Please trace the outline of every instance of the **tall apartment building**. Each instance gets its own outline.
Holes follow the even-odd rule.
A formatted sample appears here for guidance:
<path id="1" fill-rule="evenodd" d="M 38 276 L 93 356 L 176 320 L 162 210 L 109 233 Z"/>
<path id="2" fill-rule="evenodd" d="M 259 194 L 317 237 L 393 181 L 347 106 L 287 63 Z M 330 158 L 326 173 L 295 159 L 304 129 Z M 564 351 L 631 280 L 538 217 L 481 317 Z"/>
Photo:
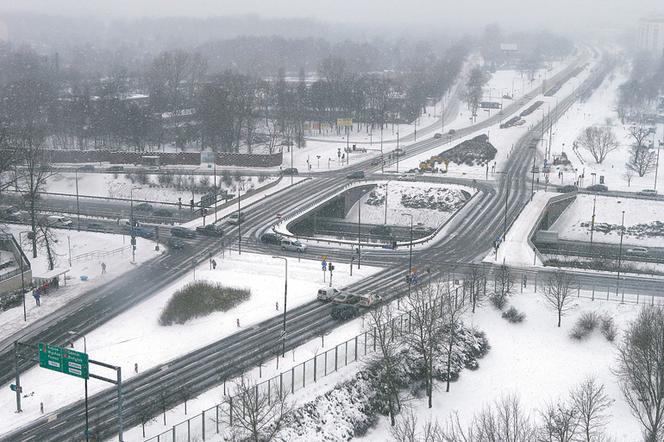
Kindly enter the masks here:
<path id="1" fill-rule="evenodd" d="M 657 17 L 644 18 L 639 21 L 637 35 L 637 42 L 639 49 L 651 52 L 653 55 L 660 56 L 664 55 L 664 16 L 655 16 Z"/>

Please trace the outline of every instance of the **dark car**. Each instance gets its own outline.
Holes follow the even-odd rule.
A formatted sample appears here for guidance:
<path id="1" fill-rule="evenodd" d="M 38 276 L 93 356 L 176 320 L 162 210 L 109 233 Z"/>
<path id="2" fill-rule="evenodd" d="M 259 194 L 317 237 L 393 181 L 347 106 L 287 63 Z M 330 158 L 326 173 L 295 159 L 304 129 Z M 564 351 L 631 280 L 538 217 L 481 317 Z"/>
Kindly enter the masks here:
<path id="1" fill-rule="evenodd" d="M 349 320 L 354 318 L 358 316 L 360 312 L 358 307 L 354 305 L 342 304 L 338 304 L 340 305 L 335 305 L 332 309 L 330 314 L 333 319 L 340 320 Z"/>
<path id="2" fill-rule="evenodd" d="M 586 190 L 594 192 L 606 192 L 608 191 L 608 187 L 606 185 L 600 184 L 596 184 L 587 187 Z"/>
<path id="3" fill-rule="evenodd" d="M 180 250 L 184 248 L 185 247 L 185 243 L 180 239 L 175 237 L 170 237 L 167 242 L 167 245 L 171 248 L 176 250 Z"/>
<path id="4" fill-rule="evenodd" d="M 158 209 L 154 210 L 152 214 L 155 216 L 159 217 L 168 218 L 172 217 L 172 213 L 170 210 L 161 208 L 163 209 Z"/>
<path id="5" fill-rule="evenodd" d="M 196 235 L 195 231 L 188 228 L 183 227 L 179 226 L 175 226 L 177 227 L 173 227 L 169 230 L 172 236 L 187 238 L 194 238 Z"/>
<path id="6" fill-rule="evenodd" d="M 262 243 L 280 245 L 283 238 L 282 236 L 274 232 L 266 232 L 261 235 L 260 239 Z"/>
<path id="7" fill-rule="evenodd" d="M 373 227 L 369 231 L 371 235 L 374 235 L 382 237 L 391 237 L 392 233 L 392 229 L 388 226 L 382 225 L 378 225 Z"/>
<path id="8" fill-rule="evenodd" d="M 364 171 L 356 171 L 352 172 L 345 177 L 348 179 L 363 179 L 365 178 L 365 174 Z"/>
<path id="9" fill-rule="evenodd" d="M 382 165 L 380 164 L 384 161 L 383 160 L 382 158 L 375 158 L 377 159 L 373 159 L 370 164 L 373 166 Z"/>
<path id="10" fill-rule="evenodd" d="M 196 232 L 203 235 L 207 236 L 211 236 L 220 237 L 223 235 L 223 230 L 222 226 L 214 224 L 209 224 L 205 226 L 200 226 L 196 228 Z"/>
<path id="11" fill-rule="evenodd" d="M 450 129 L 448 132 L 449 135 L 452 135 L 456 133 L 456 130 L 454 129 Z"/>
<path id="12" fill-rule="evenodd" d="M 442 134 L 440 133 L 435 133 L 433 137 L 434 139 L 438 139 L 442 138 Z"/>
<path id="13" fill-rule="evenodd" d="M 120 172 L 124 171 L 124 167 L 122 166 L 112 166 L 108 168 L 109 173 L 110 172 Z"/>
<path id="14" fill-rule="evenodd" d="M 299 173 L 297 168 L 287 168 L 282 170 L 283 175 L 298 175 L 298 173 Z"/>
<path id="15" fill-rule="evenodd" d="M 142 227 L 134 227 L 133 232 L 134 232 L 134 236 L 141 237 L 149 239 L 153 238 L 155 235 L 154 231 L 152 228 Z"/>
<path id="16" fill-rule="evenodd" d="M 102 231 L 106 230 L 103 224 L 102 224 L 98 222 L 91 222 L 87 224 L 87 229 L 93 231 Z"/>
<path id="17" fill-rule="evenodd" d="M 140 203 L 133 206 L 134 210 L 141 211 L 145 211 L 147 212 L 152 211 L 153 208 L 152 207 L 149 203 L 143 202 L 145 203 Z"/>
<path id="18" fill-rule="evenodd" d="M 560 193 L 567 193 L 574 192 L 578 191 L 578 187 L 574 185 L 566 185 L 564 186 L 558 187 L 557 190 Z"/>
<path id="19" fill-rule="evenodd" d="M 92 172 L 96 169 L 95 168 L 93 165 L 84 165 L 79 168 L 79 171 Z"/>

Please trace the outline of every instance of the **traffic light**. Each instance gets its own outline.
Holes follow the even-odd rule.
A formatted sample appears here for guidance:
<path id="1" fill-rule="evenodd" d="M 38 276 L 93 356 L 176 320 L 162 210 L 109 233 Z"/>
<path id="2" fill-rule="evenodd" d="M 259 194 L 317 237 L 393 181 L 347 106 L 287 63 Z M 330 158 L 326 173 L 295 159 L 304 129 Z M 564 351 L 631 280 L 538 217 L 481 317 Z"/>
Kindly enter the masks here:
<path id="1" fill-rule="evenodd" d="M 328 264 L 328 268 L 331 274 L 332 271 L 333 273 L 334 267 L 334 266 L 331 262 Z"/>
<path id="2" fill-rule="evenodd" d="M 16 392 L 17 390 L 17 386 L 14 384 L 10 384 L 10 390 Z M 22 387 L 18 387 L 18 393 L 22 393 Z"/>

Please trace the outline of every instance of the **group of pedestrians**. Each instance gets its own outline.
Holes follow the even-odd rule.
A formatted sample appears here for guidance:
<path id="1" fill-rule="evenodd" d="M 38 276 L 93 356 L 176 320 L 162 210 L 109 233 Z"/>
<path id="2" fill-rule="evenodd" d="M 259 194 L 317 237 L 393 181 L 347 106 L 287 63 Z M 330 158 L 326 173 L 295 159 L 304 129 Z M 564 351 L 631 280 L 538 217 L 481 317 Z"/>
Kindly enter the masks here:
<path id="1" fill-rule="evenodd" d="M 32 294 L 35 300 L 37 306 L 41 306 L 41 296 L 47 294 L 51 290 L 56 290 L 59 286 L 59 279 L 56 277 L 50 280 L 45 281 L 40 285 L 36 286 L 33 290 Z"/>

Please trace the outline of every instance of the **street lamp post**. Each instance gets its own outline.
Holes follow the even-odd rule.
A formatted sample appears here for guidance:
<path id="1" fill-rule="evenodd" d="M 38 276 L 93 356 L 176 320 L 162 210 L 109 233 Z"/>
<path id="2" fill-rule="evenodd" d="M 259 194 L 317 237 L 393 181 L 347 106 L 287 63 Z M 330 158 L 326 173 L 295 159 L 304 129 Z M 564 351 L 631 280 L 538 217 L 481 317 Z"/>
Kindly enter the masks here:
<path id="1" fill-rule="evenodd" d="M 400 151 L 399 142 L 399 133 L 398 131 L 396 132 L 397 138 L 397 148 L 395 152 L 396 158 L 396 171 L 398 174 L 399 170 L 399 155 Z"/>
<path id="2" fill-rule="evenodd" d="M 130 241 L 132 249 L 132 263 L 135 263 L 136 239 L 135 232 L 135 222 L 133 212 L 133 194 L 134 186 L 130 190 L 130 229 L 131 237 Z"/>
<path id="3" fill-rule="evenodd" d="M 216 151 L 215 153 L 215 157 L 213 165 L 214 185 L 215 198 L 214 203 L 214 208 L 215 224 L 217 221 L 217 201 L 219 193 L 218 190 L 217 186 L 216 173 Z"/>
<path id="4" fill-rule="evenodd" d="M 272 256 L 273 259 L 279 259 L 284 261 L 285 265 L 284 293 L 283 316 L 282 344 L 282 357 L 285 357 L 285 349 L 286 323 L 287 301 L 287 289 L 288 267 L 288 262 L 287 258 L 278 256 Z"/>
<path id="5" fill-rule="evenodd" d="M 80 231 L 80 215 L 79 196 L 78 175 L 78 170 L 81 169 L 77 167 L 76 169 L 75 167 L 75 178 L 76 198 L 77 219 L 77 231 Z"/>
<path id="6" fill-rule="evenodd" d="M 358 201 L 358 247 L 357 251 L 358 255 L 358 260 L 357 269 L 359 270 L 361 266 L 361 209 L 362 203 L 361 199 L 362 197 L 361 195 Z"/>
<path id="7" fill-rule="evenodd" d="M 410 232 L 409 255 L 409 266 L 407 276 L 408 274 L 408 287 L 409 295 L 410 297 L 412 279 L 410 274 L 412 271 L 412 259 L 413 237 L 413 215 L 410 213 L 402 213 L 402 216 L 408 216 L 410 219 Z"/>
<path id="8" fill-rule="evenodd" d="M 385 161 L 384 160 L 383 141 L 383 123 L 381 120 L 380 136 L 380 140 L 381 160 L 381 173 L 384 173 L 384 165 Z"/>
<path id="9" fill-rule="evenodd" d="M 242 221 L 241 206 L 241 200 L 240 191 L 241 191 L 239 183 L 238 183 L 236 187 L 237 189 L 238 209 L 238 254 L 241 255 L 241 225 Z M 291 146 L 291 150 L 292 148 L 294 146 Z M 292 173 L 291 176 L 292 178 Z"/>
<path id="10" fill-rule="evenodd" d="M 89 429 L 88 396 L 88 379 L 86 378 L 84 379 L 85 401 L 85 434 L 86 442 L 89 441 Z M 73 331 L 68 331 L 69 336 L 80 337 L 83 339 L 84 347 L 84 352 L 87 356 L 87 348 L 86 337 L 77 332 L 72 330 Z"/>
<path id="11" fill-rule="evenodd" d="M 622 213 L 621 228 L 620 242 L 619 251 L 618 266 L 616 286 L 616 296 L 618 296 L 620 283 L 620 275 L 621 265 L 622 251 L 624 231 L 624 218 L 625 212 L 623 209 Z"/>
<path id="12" fill-rule="evenodd" d="M 591 220 L 590 242 L 590 247 L 592 253 L 593 239 L 594 233 L 594 229 L 596 210 L 596 200 L 597 196 L 595 194 L 593 204 L 593 210 Z"/>

